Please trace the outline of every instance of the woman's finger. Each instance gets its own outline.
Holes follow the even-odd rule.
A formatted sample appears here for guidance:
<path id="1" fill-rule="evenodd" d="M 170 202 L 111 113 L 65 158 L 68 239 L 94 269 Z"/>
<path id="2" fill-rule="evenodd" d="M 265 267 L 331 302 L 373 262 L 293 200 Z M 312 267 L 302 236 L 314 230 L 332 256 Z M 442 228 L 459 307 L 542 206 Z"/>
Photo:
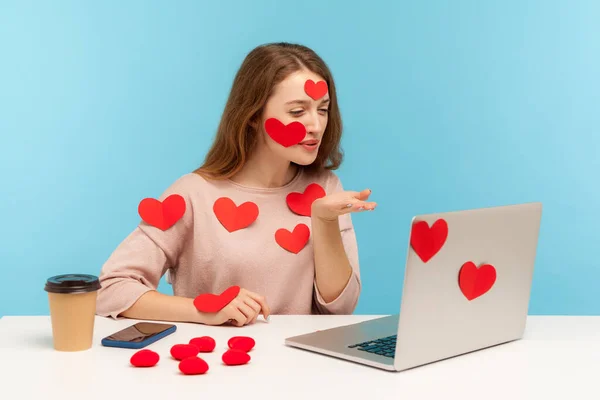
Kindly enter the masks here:
<path id="1" fill-rule="evenodd" d="M 375 209 L 377 205 L 375 202 L 366 202 L 360 201 L 352 205 L 351 210 L 352 211 L 367 211 Z"/>
<path id="2" fill-rule="evenodd" d="M 239 327 L 240 327 L 246 324 L 247 320 L 246 316 L 236 307 L 231 307 L 228 312 L 228 316 L 232 321 L 233 319 L 233 324 Z"/>
<path id="3" fill-rule="evenodd" d="M 254 300 L 261 306 L 261 310 L 264 317 L 266 319 L 269 317 L 270 313 L 270 308 L 267 303 L 265 297 L 258 294 L 252 292 L 248 292 L 247 295 Z"/>
<path id="4" fill-rule="evenodd" d="M 369 189 L 365 189 L 357 194 L 355 197 L 360 200 L 365 201 L 368 199 L 372 191 Z"/>
<path id="5" fill-rule="evenodd" d="M 348 212 L 361 203 L 361 201 L 356 198 L 350 198 L 352 199 L 348 199 L 347 202 L 342 205 L 341 211 L 344 212 Z"/>
<path id="6" fill-rule="evenodd" d="M 254 310 L 254 316 L 250 322 L 250 323 L 254 323 L 256 320 L 261 310 L 261 306 L 254 300 L 250 297 L 249 296 L 244 299 L 244 303 Z"/>
<path id="7" fill-rule="evenodd" d="M 255 313 L 253 309 L 243 302 L 241 302 L 241 303 L 237 305 L 238 309 L 245 315 L 246 319 L 246 324 L 250 322 L 255 317 Z"/>

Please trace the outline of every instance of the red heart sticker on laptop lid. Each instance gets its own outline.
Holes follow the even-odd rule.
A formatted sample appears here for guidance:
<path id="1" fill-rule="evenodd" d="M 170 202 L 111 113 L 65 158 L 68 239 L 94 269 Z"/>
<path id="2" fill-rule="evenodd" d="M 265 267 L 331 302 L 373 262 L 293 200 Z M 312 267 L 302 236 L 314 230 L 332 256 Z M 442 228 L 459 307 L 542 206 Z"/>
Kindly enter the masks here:
<path id="1" fill-rule="evenodd" d="M 435 256 L 440 251 L 444 245 L 448 236 L 448 227 L 447 222 L 443 219 L 437 219 L 430 228 L 426 221 L 415 222 L 412 227 L 410 241 L 411 246 L 415 252 L 421 259 L 425 263 Z"/>
<path id="2" fill-rule="evenodd" d="M 496 280 L 496 270 L 493 265 L 487 264 L 482 265 L 478 268 L 472 261 L 467 261 L 461 268 L 459 275 L 459 286 L 464 296 L 470 301 L 481 296 L 489 291 L 493 286 Z"/>

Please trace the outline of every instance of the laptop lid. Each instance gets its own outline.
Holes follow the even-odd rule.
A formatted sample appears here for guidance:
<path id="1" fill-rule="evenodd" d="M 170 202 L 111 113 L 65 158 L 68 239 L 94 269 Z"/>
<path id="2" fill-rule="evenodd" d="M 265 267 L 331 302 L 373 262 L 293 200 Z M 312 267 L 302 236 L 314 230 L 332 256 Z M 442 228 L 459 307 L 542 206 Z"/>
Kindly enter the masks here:
<path id="1" fill-rule="evenodd" d="M 395 369 L 402 370 L 521 338 L 525 328 L 542 212 L 541 202 L 416 216 L 412 220 L 398 327 L 398 344 L 394 363 Z"/>

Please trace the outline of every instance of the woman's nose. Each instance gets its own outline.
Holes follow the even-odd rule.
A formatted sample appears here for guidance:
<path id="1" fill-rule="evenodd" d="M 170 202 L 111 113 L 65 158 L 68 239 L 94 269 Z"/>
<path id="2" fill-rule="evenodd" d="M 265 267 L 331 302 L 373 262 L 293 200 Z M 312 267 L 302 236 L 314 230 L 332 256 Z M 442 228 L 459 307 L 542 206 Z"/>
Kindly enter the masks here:
<path id="1" fill-rule="evenodd" d="M 317 114 L 313 115 L 311 114 L 308 120 L 305 125 L 306 127 L 307 132 L 312 133 L 316 132 L 320 132 L 322 127 L 322 124 L 318 115 Z"/>

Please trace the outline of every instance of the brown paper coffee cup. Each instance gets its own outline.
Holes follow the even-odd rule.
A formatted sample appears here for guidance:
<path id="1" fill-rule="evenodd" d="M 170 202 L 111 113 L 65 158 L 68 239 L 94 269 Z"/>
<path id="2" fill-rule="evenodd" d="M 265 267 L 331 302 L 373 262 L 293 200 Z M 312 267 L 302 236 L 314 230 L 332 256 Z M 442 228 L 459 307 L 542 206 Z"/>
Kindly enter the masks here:
<path id="1" fill-rule="evenodd" d="M 59 351 L 81 351 L 89 349 L 92 345 L 96 306 L 97 292 L 100 287 L 98 278 L 92 275 L 78 274 L 68 274 L 51 277 L 46 282 L 45 289 L 48 293 L 54 348 Z"/>

